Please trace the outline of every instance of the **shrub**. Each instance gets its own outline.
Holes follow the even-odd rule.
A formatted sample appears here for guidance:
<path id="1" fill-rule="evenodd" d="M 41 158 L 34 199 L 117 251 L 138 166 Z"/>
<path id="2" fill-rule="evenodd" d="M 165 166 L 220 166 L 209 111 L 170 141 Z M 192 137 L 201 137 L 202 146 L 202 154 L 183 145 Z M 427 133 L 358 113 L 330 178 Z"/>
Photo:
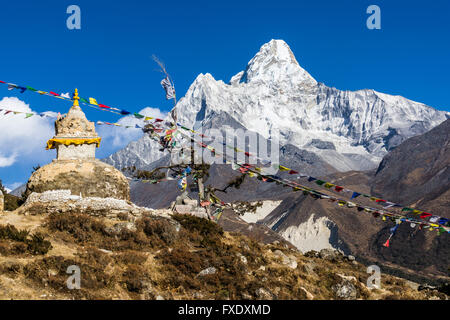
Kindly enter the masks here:
<path id="1" fill-rule="evenodd" d="M 8 225 L 6 226 L 0 226 L 0 238 L 7 241 L 1 244 L 0 252 L 5 255 L 10 254 L 22 254 L 28 252 L 34 255 L 43 255 L 47 253 L 52 247 L 50 242 L 46 240 L 43 235 L 39 234 L 30 235 L 30 232 L 27 230 L 19 230 L 14 226 Z M 15 242 L 9 245 L 8 240 Z"/>

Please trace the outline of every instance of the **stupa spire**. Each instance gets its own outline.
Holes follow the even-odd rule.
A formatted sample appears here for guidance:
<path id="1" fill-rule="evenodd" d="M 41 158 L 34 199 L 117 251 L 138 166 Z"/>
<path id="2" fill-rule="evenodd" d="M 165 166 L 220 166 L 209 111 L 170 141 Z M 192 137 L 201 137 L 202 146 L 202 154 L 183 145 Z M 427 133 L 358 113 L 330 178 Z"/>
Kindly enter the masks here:
<path id="1" fill-rule="evenodd" d="M 73 106 L 78 106 L 79 108 L 79 101 L 80 99 L 78 95 L 78 90 L 76 87 L 74 93 L 73 98 L 74 102 Z"/>

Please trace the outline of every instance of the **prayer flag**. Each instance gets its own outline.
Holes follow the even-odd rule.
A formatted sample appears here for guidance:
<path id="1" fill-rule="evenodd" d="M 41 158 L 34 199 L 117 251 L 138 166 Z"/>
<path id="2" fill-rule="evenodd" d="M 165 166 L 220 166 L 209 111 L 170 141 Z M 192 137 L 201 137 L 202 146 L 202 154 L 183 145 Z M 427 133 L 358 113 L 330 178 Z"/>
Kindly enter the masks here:
<path id="1" fill-rule="evenodd" d="M 161 84 L 164 89 L 166 93 L 166 98 L 167 100 L 176 98 L 175 97 L 175 90 L 168 76 L 162 80 L 161 83 Z"/>
<path id="2" fill-rule="evenodd" d="M 359 196 L 361 194 L 357 192 L 353 192 L 352 197 L 351 195 L 351 199 L 353 199 Z"/>

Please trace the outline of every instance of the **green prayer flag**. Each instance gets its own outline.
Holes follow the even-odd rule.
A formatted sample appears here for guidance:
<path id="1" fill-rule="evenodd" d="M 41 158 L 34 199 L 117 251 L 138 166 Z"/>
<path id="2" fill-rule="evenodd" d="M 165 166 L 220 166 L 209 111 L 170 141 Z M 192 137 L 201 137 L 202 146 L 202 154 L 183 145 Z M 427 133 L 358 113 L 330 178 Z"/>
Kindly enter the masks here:
<path id="1" fill-rule="evenodd" d="M 139 119 L 145 118 L 144 117 L 144 116 L 137 113 L 134 113 L 134 116 Z"/>
<path id="2" fill-rule="evenodd" d="M 321 180 L 316 180 L 315 182 L 317 183 L 315 184 L 322 185 L 326 182 Z"/>
<path id="3" fill-rule="evenodd" d="M 27 89 L 35 92 L 38 90 L 36 89 L 35 89 L 29 86 L 26 86 Z"/>
<path id="4" fill-rule="evenodd" d="M 26 113 L 26 117 L 24 118 L 28 118 L 34 115 L 33 113 Z"/>

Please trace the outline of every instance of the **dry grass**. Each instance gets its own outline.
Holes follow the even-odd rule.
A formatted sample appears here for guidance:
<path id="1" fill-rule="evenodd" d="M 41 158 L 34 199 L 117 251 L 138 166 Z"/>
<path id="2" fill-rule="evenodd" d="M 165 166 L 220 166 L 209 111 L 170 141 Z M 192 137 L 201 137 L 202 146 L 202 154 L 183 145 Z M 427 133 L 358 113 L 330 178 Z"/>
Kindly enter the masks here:
<path id="1" fill-rule="evenodd" d="M 0 298 L 45 299 L 49 298 L 68 299 L 154 299 L 159 296 L 168 299 L 306 299 L 312 296 L 316 299 L 337 299 L 332 287 L 342 279 L 337 274 L 353 277 L 358 299 L 424 299 L 437 293 L 433 292 L 418 292 L 408 287 L 402 279 L 383 275 L 382 290 L 368 290 L 364 284 L 368 276 L 364 266 L 354 265 L 343 259 L 332 262 L 320 259 L 314 255 L 304 256 L 298 252 L 279 245 L 263 245 L 238 234 L 225 233 L 217 224 L 192 216 L 175 215 L 172 220 L 159 217 L 146 217 L 135 221 L 136 231 L 124 230 L 118 234 L 112 235 L 105 230 L 115 222 L 80 214 L 68 215 L 51 215 L 41 221 L 40 231 L 45 233 L 51 242 L 57 244 L 57 248 L 40 255 L 28 244 L 34 240 L 27 232 L 18 230 L 11 226 L 0 228 L 0 253 L 6 241 L 9 245 L 8 258 L 0 257 L 0 284 L 9 290 L 3 293 L 0 289 Z M 81 290 L 69 290 L 66 285 L 67 267 L 77 265 L 81 270 Z M 281 259 L 273 253 L 278 249 L 298 262 L 298 267 L 294 270 L 283 264 Z M 199 277 L 200 271 L 213 266 L 217 272 Z M 35 239 L 36 244 L 47 240 Z"/>

